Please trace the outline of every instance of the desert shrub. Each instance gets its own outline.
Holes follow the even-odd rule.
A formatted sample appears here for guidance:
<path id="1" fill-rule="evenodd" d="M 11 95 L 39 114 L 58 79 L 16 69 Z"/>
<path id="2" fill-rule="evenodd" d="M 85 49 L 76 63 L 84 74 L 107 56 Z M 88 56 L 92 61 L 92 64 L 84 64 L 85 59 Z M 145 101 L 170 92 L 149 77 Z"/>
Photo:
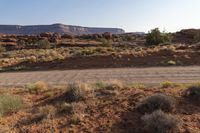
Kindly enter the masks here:
<path id="1" fill-rule="evenodd" d="M 161 83 L 161 88 L 166 88 L 179 87 L 183 87 L 183 84 L 176 83 L 168 81 L 164 81 L 166 82 Z"/>
<path id="2" fill-rule="evenodd" d="M 171 38 L 170 40 L 170 35 L 169 34 L 164 32 L 159 32 L 161 31 L 157 28 L 156 28 L 152 30 L 147 34 L 146 39 L 146 45 L 157 45 L 163 43 L 170 42 Z"/>
<path id="3" fill-rule="evenodd" d="M 51 48 L 50 42 L 49 41 L 45 39 L 46 40 L 41 40 L 37 42 L 38 47 L 42 49 L 47 49 Z"/>
<path id="4" fill-rule="evenodd" d="M 135 89 L 145 89 L 146 88 L 144 84 L 134 83 L 133 83 L 129 85 L 130 88 Z"/>
<path id="5" fill-rule="evenodd" d="M 51 105 L 47 105 L 42 107 L 41 107 L 37 110 L 40 112 L 38 112 L 40 116 L 42 116 L 44 118 L 51 118 L 56 115 L 57 111 L 55 107 Z"/>
<path id="6" fill-rule="evenodd" d="M 178 131 L 180 122 L 179 122 L 178 118 L 175 117 L 175 116 L 168 114 L 165 113 L 160 110 L 159 110 L 157 111 L 156 111 L 151 114 L 144 115 L 142 118 L 142 120 L 144 124 L 144 131 L 147 133 L 177 133 Z"/>
<path id="7" fill-rule="evenodd" d="M 200 86 L 190 86 L 185 92 L 184 94 L 185 96 L 186 97 L 192 101 L 199 103 L 200 103 Z"/>
<path id="8" fill-rule="evenodd" d="M 46 106 L 42 106 L 38 108 L 37 107 L 37 111 L 36 114 L 33 114 L 27 117 L 21 119 L 18 123 L 18 124 L 23 125 L 30 125 L 34 123 L 38 123 L 45 119 L 49 119 L 49 118 L 51 119 L 56 115 L 57 111 L 57 110 L 54 106 L 50 105 L 44 105 Z"/>
<path id="9" fill-rule="evenodd" d="M 6 50 L 4 46 L 0 45 L 0 53 L 3 52 L 7 51 Z"/>
<path id="10" fill-rule="evenodd" d="M 17 45 L 22 46 L 22 47 L 26 45 L 26 42 L 24 40 L 18 39 L 17 41 Z"/>
<path id="11" fill-rule="evenodd" d="M 27 60 L 27 62 L 32 63 L 36 63 L 37 61 L 37 57 L 35 56 L 30 56 L 26 58 Z"/>
<path id="12" fill-rule="evenodd" d="M 11 130 L 11 128 L 4 125 L 1 125 L 0 128 L 0 133 L 9 133 Z"/>
<path id="13" fill-rule="evenodd" d="M 26 90 L 27 88 L 29 92 L 32 93 L 36 93 L 36 94 L 40 93 L 45 92 L 48 88 L 47 84 L 41 81 L 39 81 L 37 82 L 32 84 L 28 84 L 25 86 Z"/>
<path id="14" fill-rule="evenodd" d="M 82 120 L 83 119 L 83 115 L 82 114 L 78 114 L 76 113 L 72 115 L 70 119 L 70 124 L 75 125 L 79 124 Z"/>
<path id="15" fill-rule="evenodd" d="M 108 84 L 102 81 L 98 81 L 100 82 L 96 82 L 94 85 L 96 90 L 97 89 L 102 89 L 106 87 L 107 85 Z"/>
<path id="16" fill-rule="evenodd" d="M 91 49 L 84 49 L 79 51 L 78 51 L 76 55 L 77 56 L 85 56 L 94 55 L 95 53 L 95 51 Z"/>
<path id="17" fill-rule="evenodd" d="M 90 86 L 88 84 L 82 83 L 71 83 L 73 84 L 69 84 L 67 88 L 67 91 L 65 93 L 65 100 L 68 102 L 76 102 L 82 100 L 84 100 L 91 91 Z"/>
<path id="18" fill-rule="evenodd" d="M 105 39 L 101 39 L 101 44 L 102 42 L 101 46 L 104 47 L 111 47 L 113 43 L 113 41 L 112 40 L 108 40 L 104 38 Z"/>
<path id="19" fill-rule="evenodd" d="M 136 37 L 131 35 L 127 35 L 123 37 L 123 40 L 126 41 L 135 41 L 136 39 Z"/>
<path id="20" fill-rule="evenodd" d="M 66 114 L 65 113 L 67 114 L 84 113 L 85 109 L 85 107 L 83 103 L 69 103 L 63 102 L 65 103 L 61 103 L 58 107 L 58 113 L 64 114 L 62 113 Z"/>
<path id="21" fill-rule="evenodd" d="M 168 65 L 172 66 L 177 64 L 176 61 L 170 60 L 168 62 L 167 60 L 167 65 Z"/>
<path id="22" fill-rule="evenodd" d="M 192 86 L 200 87 L 200 82 L 197 82 L 191 85 Z"/>
<path id="23" fill-rule="evenodd" d="M 6 115 L 6 114 L 15 112 L 19 111 L 22 107 L 23 106 L 23 102 L 21 98 L 16 96 L 11 95 L 7 95 L 4 94 L 0 95 L 0 116 Z"/>
<path id="24" fill-rule="evenodd" d="M 106 96 L 114 95 L 118 95 L 119 93 L 119 89 L 122 89 L 124 86 L 122 82 L 117 80 L 111 80 L 113 81 L 105 82 L 100 82 L 96 83 L 96 88 L 99 89 L 100 94 Z"/>
<path id="25" fill-rule="evenodd" d="M 154 95 L 149 97 L 142 102 L 137 106 L 137 110 L 142 113 L 151 113 L 156 110 L 161 110 L 165 112 L 172 112 L 175 107 L 175 101 L 172 97 L 164 95 L 165 94 L 156 94 Z"/>
<path id="26" fill-rule="evenodd" d="M 94 39 L 93 36 L 94 35 L 88 34 L 83 34 L 85 35 L 81 35 L 80 38 L 82 39 L 89 40 Z"/>
<path id="27" fill-rule="evenodd" d="M 198 31 L 194 37 L 193 42 L 196 43 L 200 42 L 200 31 Z"/>
<path id="28" fill-rule="evenodd" d="M 124 88 L 122 87 L 124 86 L 122 82 L 118 80 L 113 80 L 108 83 L 107 84 L 104 88 L 104 89 L 111 90 L 116 90 Z"/>
<path id="29" fill-rule="evenodd" d="M 174 87 L 174 83 L 169 81 L 168 81 L 161 83 L 161 85 L 162 88 L 167 88 Z"/>
<path id="30" fill-rule="evenodd" d="M 60 114 L 61 112 L 61 114 L 65 113 L 70 114 L 73 112 L 73 108 L 72 104 L 64 102 L 65 103 L 60 103 L 62 104 L 58 105 L 58 113 Z"/>
<path id="31" fill-rule="evenodd" d="M 106 32 L 102 34 L 103 37 L 108 40 L 111 40 L 113 37 L 112 33 L 108 32 Z"/>

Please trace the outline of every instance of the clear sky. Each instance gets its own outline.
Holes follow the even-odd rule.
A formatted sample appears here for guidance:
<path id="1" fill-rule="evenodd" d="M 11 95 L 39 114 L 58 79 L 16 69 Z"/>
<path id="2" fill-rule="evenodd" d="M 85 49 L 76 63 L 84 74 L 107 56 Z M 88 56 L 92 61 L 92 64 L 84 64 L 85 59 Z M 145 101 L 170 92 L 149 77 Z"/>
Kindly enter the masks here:
<path id="1" fill-rule="evenodd" d="M 22 25 L 43 24 L 64 23 L 64 24 L 85 26 L 94 27 L 117 27 L 125 29 L 127 32 L 138 31 L 144 31 L 146 32 L 151 29 L 158 27 L 162 30 L 164 29 L 171 32 L 186 28 L 200 28 L 200 0 L 0 0 L 0 24 L 18 24 Z"/>

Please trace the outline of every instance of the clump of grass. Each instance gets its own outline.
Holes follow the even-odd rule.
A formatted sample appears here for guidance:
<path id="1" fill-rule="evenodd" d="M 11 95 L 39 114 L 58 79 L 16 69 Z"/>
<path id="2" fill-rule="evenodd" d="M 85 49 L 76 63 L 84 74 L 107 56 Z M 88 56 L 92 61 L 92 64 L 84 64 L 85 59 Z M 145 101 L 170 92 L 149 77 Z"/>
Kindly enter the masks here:
<path id="1" fill-rule="evenodd" d="M 79 124 L 83 118 L 82 114 L 74 114 L 71 116 L 70 123 L 70 124 L 75 125 Z"/>
<path id="2" fill-rule="evenodd" d="M 73 84 L 69 84 L 67 88 L 67 91 L 65 93 L 65 100 L 68 102 L 78 102 L 78 101 L 86 99 L 86 98 L 90 92 L 90 94 L 92 94 L 91 91 L 91 89 L 89 85 L 84 83 L 71 83 Z"/>
<path id="3" fill-rule="evenodd" d="M 186 97 L 192 101 L 196 103 L 199 103 L 200 105 L 200 86 L 190 86 L 185 92 L 184 94 L 185 96 Z"/>
<path id="4" fill-rule="evenodd" d="M 102 39 L 101 40 L 102 44 L 100 45 L 103 47 L 112 47 L 113 41 L 112 40 Z"/>
<path id="5" fill-rule="evenodd" d="M 161 83 L 161 88 L 168 88 L 179 87 L 183 87 L 183 84 L 176 83 L 168 81 Z"/>
<path id="6" fill-rule="evenodd" d="M 58 113 L 60 114 L 61 112 L 61 114 L 65 113 L 70 114 L 73 112 L 73 108 L 72 104 L 64 102 L 65 103 L 60 103 L 62 104 L 58 105 Z"/>
<path id="7" fill-rule="evenodd" d="M 142 118 L 143 124 L 144 122 L 144 131 L 147 133 L 177 133 L 179 130 L 180 121 L 175 116 L 168 114 L 165 113 L 160 110 L 156 111 L 151 114 L 144 115 Z"/>
<path id="8" fill-rule="evenodd" d="M 3 125 L 1 126 L 0 127 L 0 133 L 9 133 L 11 130 L 11 128 L 4 125 Z"/>
<path id="9" fill-rule="evenodd" d="M 47 106 L 40 107 L 39 110 L 39 115 L 43 117 L 44 118 L 51 118 L 56 115 L 57 110 L 56 109 L 55 107 L 50 105 L 45 105 Z"/>
<path id="10" fill-rule="evenodd" d="M 104 83 L 98 84 L 98 88 L 101 90 L 99 91 L 101 95 L 109 96 L 110 95 L 118 95 L 119 94 L 119 90 L 123 88 L 124 86 L 122 82 L 117 80 L 111 80 L 110 82 L 106 82 Z"/>
<path id="11" fill-rule="evenodd" d="M 130 83 L 129 87 L 135 89 L 145 89 L 147 87 L 143 84 L 135 83 L 131 84 Z"/>
<path id="12" fill-rule="evenodd" d="M 57 113 L 57 109 L 53 106 L 51 105 L 47 105 L 37 108 L 37 110 L 36 114 L 33 114 L 20 120 L 18 123 L 18 124 L 23 125 L 30 125 L 34 123 L 38 123 L 45 119 L 50 119 L 54 117 Z"/>
<path id="13" fill-rule="evenodd" d="M 26 90 L 27 88 L 30 93 L 34 93 L 38 94 L 44 92 L 48 89 L 48 87 L 46 83 L 41 81 L 39 81 L 37 82 L 32 84 L 28 84 L 25 86 Z"/>
<path id="14" fill-rule="evenodd" d="M 191 85 L 193 86 L 200 87 L 200 82 L 198 82 L 193 84 Z"/>
<path id="15" fill-rule="evenodd" d="M 108 84 L 102 81 L 98 82 L 97 81 L 94 85 L 95 89 L 101 89 L 106 87 L 107 85 Z"/>
<path id="16" fill-rule="evenodd" d="M 43 49 L 47 49 L 51 48 L 51 45 L 49 41 L 45 39 L 43 40 L 38 41 L 35 45 L 36 45 L 40 48 Z"/>
<path id="17" fill-rule="evenodd" d="M 104 88 L 104 89 L 111 90 L 115 90 L 122 89 L 124 86 L 122 82 L 118 80 L 113 80 L 108 83 L 107 84 Z"/>
<path id="18" fill-rule="evenodd" d="M 0 53 L 3 52 L 7 51 L 6 50 L 4 46 L 0 45 Z"/>
<path id="19" fill-rule="evenodd" d="M 169 60 L 167 63 L 167 65 L 171 65 L 172 66 L 177 64 L 177 62 L 172 60 Z"/>
<path id="20" fill-rule="evenodd" d="M 23 106 L 23 102 L 21 98 L 17 96 L 11 95 L 3 94 L 1 95 L 0 96 L 0 116 L 2 116 L 7 115 L 7 114 L 16 112 L 20 110 Z"/>
<path id="21" fill-rule="evenodd" d="M 66 114 L 69 115 L 70 115 L 70 124 L 74 124 L 75 125 L 79 123 L 83 118 L 84 117 L 85 109 L 86 106 L 82 103 L 76 103 L 78 102 L 74 103 L 76 102 L 72 103 L 68 103 L 64 102 L 57 106 L 57 113 L 62 115 L 62 116 Z"/>
<path id="22" fill-rule="evenodd" d="M 175 99 L 172 98 L 172 97 L 164 95 L 165 94 L 156 94 L 154 95 L 149 97 L 143 101 L 137 106 L 137 110 L 142 113 L 151 113 L 157 110 L 161 110 L 165 112 L 172 112 L 175 107 Z"/>
<path id="23" fill-rule="evenodd" d="M 79 113 L 77 114 L 81 113 L 84 113 L 85 109 L 85 108 L 84 104 L 80 103 L 69 103 L 63 102 L 65 103 L 61 103 L 58 107 L 58 113 L 65 114 L 72 114 Z"/>

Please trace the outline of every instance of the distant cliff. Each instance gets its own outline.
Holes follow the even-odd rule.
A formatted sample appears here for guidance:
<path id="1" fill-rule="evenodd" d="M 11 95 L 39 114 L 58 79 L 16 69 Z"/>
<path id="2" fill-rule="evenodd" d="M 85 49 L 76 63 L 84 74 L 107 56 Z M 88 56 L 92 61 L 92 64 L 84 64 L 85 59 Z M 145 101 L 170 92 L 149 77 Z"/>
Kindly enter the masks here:
<path id="1" fill-rule="evenodd" d="M 101 33 L 108 32 L 115 34 L 121 34 L 126 32 L 122 29 L 118 28 L 100 28 L 86 27 L 76 26 L 60 24 L 54 24 L 52 25 L 32 25 L 28 26 L 12 25 L 0 25 L 0 34 L 9 34 L 26 35 L 37 35 L 44 32 L 56 32 L 62 34 L 70 34 L 74 35 L 89 34 Z"/>

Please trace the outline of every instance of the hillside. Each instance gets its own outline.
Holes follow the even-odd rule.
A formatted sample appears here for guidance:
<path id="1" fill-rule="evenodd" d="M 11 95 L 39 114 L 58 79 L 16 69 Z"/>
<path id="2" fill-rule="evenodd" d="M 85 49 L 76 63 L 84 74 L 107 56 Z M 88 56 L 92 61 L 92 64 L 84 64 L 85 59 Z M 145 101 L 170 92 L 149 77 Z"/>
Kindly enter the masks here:
<path id="1" fill-rule="evenodd" d="M 55 24 L 51 25 L 32 25 L 28 26 L 14 25 L 0 25 L 0 34 L 14 34 L 31 35 L 37 35 L 44 32 L 56 32 L 62 34 L 71 34 L 75 35 L 88 34 L 92 34 L 108 32 L 115 34 L 120 34 L 126 32 L 122 29 L 118 28 L 100 28 L 86 27 L 76 26 L 60 24 Z"/>

